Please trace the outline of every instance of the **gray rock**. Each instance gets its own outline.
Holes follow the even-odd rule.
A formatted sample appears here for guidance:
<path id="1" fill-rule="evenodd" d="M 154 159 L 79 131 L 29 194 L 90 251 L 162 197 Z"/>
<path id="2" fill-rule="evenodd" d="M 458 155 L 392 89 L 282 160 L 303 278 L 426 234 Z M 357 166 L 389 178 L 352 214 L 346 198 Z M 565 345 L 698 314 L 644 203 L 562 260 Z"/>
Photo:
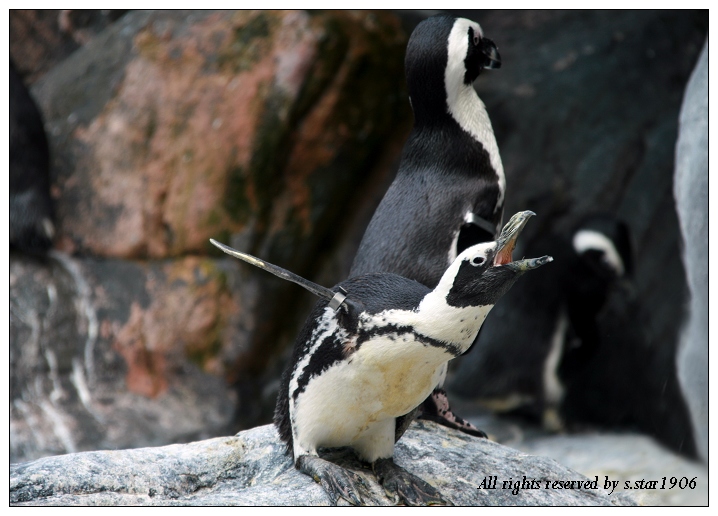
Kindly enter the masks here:
<path id="1" fill-rule="evenodd" d="M 651 437 L 637 434 L 603 434 L 589 433 L 576 435 L 535 436 L 511 445 L 517 449 L 530 454 L 549 456 L 562 464 L 591 478 L 598 476 L 600 489 L 608 494 L 610 490 L 604 489 L 606 479 L 618 482 L 612 496 L 629 493 L 642 505 L 679 506 L 708 505 L 708 471 L 706 466 L 686 459 L 659 445 Z M 657 481 L 655 490 L 646 488 L 647 481 Z M 672 483 L 672 476 L 677 480 Z"/>
<path id="2" fill-rule="evenodd" d="M 599 487 L 605 491 L 606 480 L 618 481 L 612 496 L 628 496 L 640 505 L 681 506 L 698 506 L 708 504 L 708 469 L 705 465 L 680 455 L 661 444 L 654 437 L 635 433 L 635 429 L 622 432 L 599 432 L 587 430 L 574 434 L 557 434 L 547 431 L 537 424 L 528 424 L 523 420 L 498 416 L 481 407 L 477 402 L 468 402 L 455 398 L 452 403 L 452 407 L 474 424 L 486 432 L 491 440 L 501 444 L 529 454 L 550 457 L 559 463 L 591 478 L 600 477 Z M 649 489 L 648 481 L 661 481 L 666 478 L 665 488 Z M 671 486 L 671 477 L 676 477 L 675 485 Z M 696 480 L 692 487 L 688 486 L 691 480 Z M 626 488 L 626 481 L 630 482 L 631 489 Z"/>
<path id="3" fill-rule="evenodd" d="M 690 302 L 687 320 L 682 330 L 678 356 L 678 376 L 691 413 L 699 456 L 706 462 L 708 458 L 708 251 L 708 47 L 706 42 L 687 87 L 680 115 L 679 135 L 676 147 L 676 164 L 674 182 L 674 193 L 683 242 L 683 260 L 690 292 Z"/>
<path id="4" fill-rule="evenodd" d="M 202 439 L 229 434 L 236 394 L 208 367 L 203 367 L 201 358 L 222 353 L 212 332 L 223 318 L 221 311 L 229 294 L 223 288 L 225 274 L 215 260 L 192 258 L 164 262 L 140 263 L 118 260 L 77 259 L 55 251 L 42 260 L 13 252 L 10 257 L 10 461 L 15 462 L 31 460 L 43 456 L 92 450 L 152 446 Z"/>
<path id="5" fill-rule="evenodd" d="M 15 505 L 327 505 L 329 500 L 321 486 L 296 470 L 272 426 L 262 426 L 235 435 L 187 444 L 130 450 L 89 452 L 39 459 L 33 462 L 10 465 L 10 502 Z M 593 481 L 551 459 L 528 455 L 487 440 L 473 438 L 430 422 L 415 423 L 396 446 L 395 461 L 435 486 L 456 505 L 635 505 L 630 496 L 607 495 L 598 488 L 560 489 L 554 481 Z M 369 481 L 381 504 L 391 505 L 371 474 L 350 455 L 341 451 L 332 452 L 338 462 L 360 474 Z M 540 480 L 540 487 L 532 489 L 514 488 L 524 480 Z M 497 478 L 496 489 L 480 489 L 482 482 L 490 476 Z M 511 482 L 503 489 L 503 481 Z"/>
<path id="6" fill-rule="evenodd" d="M 58 63 L 99 34 L 105 28 L 124 14 L 126 10 L 98 10 L 18 9 L 11 12 L 9 18 L 9 27 L 10 55 L 17 65 L 21 74 L 28 83 L 32 83 Z"/>

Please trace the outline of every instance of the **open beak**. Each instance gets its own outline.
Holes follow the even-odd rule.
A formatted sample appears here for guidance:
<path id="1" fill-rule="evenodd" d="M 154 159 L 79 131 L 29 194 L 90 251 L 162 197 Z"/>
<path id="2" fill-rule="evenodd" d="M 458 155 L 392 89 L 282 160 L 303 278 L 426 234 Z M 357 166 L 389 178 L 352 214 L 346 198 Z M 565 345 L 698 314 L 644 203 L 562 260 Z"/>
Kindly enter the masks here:
<path id="1" fill-rule="evenodd" d="M 536 214 L 529 210 L 516 213 L 507 223 L 502 230 L 497 240 L 497 251 L 494 260 L 494 266 L 507 265 L 516 270 L 523 272 L 540 267 L 540 266 L 553 261 L 553 257 L 545 256 L 538 258 L 512 261 L 512 254 L 516 244 L 517 239 L 527 222 L 529 218 Z"/>

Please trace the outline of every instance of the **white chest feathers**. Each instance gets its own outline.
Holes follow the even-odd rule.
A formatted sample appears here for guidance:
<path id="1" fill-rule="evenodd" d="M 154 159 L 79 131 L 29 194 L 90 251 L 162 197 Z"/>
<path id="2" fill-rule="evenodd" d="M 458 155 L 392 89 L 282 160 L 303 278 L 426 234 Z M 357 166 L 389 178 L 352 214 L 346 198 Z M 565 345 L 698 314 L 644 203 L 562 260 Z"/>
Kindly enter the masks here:
<path id="1" fill-rule="evenodd" d="M 500 193 L 496 207 L 500 209 L 503 205 L 506 184 L 503 166 L 489 116 L 484 105 L 471 84 L 464 84 L 465 67 L 464 62 L 468 49 L 468 40 L 466 36 L 470 20 L 457 20 L 449 37 L 448 46 L 448 61 L 444 78 L 449 113 L 464 131 L 468 133 L 483 146 L 489 156 L 491 165 L 497 175 Z M 478 25 L 474 24 L 479 31 Z"/>
<path id="2" fill-rule="evenodd" d="M 342 332 L 345 357 L 335 362 L 309 380 L 295 399 L 293 395 L 310 360 L 306 357 L 297 363 L 290 381 L 289 400 L 293 434 L 295 458 L 302 454 L 313 453 L 320 447 L 352 446 L 364 460 L 392 457 L 394 441 L 395 419 L 408 413 L 424 401 L 441 380 L 446 363 L 458 353 L 470 346 L 490 307 L 456 308 L 430 302 L 421 304 L 417 311 L 388 310 L 375 315 L 362 315 L 357 334 L 350 336 L 336 325 L 334 311 L 327 309 L 316 331 L 314 352 L 329 330 Z"/>

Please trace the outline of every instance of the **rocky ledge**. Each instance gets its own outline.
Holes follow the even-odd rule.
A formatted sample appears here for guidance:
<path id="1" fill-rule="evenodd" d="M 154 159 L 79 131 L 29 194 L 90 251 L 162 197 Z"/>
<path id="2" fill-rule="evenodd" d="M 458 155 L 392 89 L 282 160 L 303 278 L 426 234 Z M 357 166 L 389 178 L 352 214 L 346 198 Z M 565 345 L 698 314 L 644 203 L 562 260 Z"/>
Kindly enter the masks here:
<path id="1" fill-rule="evenodd" d="M 327 505 L 331 503 L 320 485 L 294 468 L 273 426 L 268 425 L 241 432 L 234 436 L 160 447 L 113 451 L 95 451 L 43 458 L 31 462 L 12 464 L 10 470 L 10 502 L 14 505 Z M 397 445 L 395 456 L 396 462 L 432 484 L 456 505 L 635 505 L 634 499 L 625 493 L 608 495 L 602 488 L 603 479 L 586 477 L 546 457 L 529 455 L 485 439 L 477 439 L 429 422 L 419 422 L 414 424 Z M 369 470 L 364 468 L 349 451 L 335 451 L 333 460 L 365 476 L 380 504 L 392 505 Z"/>

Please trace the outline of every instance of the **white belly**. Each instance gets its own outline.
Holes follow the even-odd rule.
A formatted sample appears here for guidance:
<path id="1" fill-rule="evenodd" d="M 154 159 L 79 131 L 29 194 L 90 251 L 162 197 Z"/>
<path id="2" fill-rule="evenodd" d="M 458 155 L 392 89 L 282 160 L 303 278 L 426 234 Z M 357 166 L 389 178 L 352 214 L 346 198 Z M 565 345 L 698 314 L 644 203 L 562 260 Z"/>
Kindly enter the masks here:
<path id="1" fill-rule="evenodd" d="M 295 457 L 307 452 L 314 453 L 318 447 L 352 446 L 364 460 L 371 461 L 392 455 L 394 442 L 395 418 L 408 413 L 424 401 L 438 383 L 445 364 L 453 357 L 444 349 L 417 342 L 409 334 L 397 336 L 393 341 L 387 335 L 365 342 L 346 360 L 339 362 L 308 383 L 305 390 L 298 398 L 296 403 L 290 400 L 290 411 L 293 421 Z"/>

